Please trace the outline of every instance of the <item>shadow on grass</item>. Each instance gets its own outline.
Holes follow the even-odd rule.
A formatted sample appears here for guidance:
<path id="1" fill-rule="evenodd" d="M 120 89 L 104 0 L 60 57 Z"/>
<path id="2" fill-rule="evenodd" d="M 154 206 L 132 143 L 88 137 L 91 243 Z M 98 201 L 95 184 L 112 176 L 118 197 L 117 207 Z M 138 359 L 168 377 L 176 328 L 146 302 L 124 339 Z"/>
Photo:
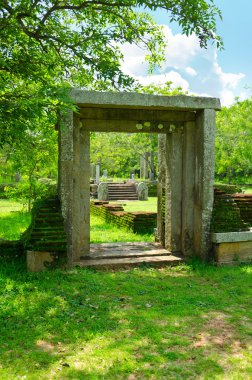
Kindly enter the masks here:
<path id="1" fill-rule="evenodd" d="M 185 266 L 163 270 L 139 269 L 117 272 L 100 272 L 78 269 L 30 274 L 25 272 L 24 262 L 14 263 L 2 264 L 0 270 L 1 307 L 0 316 L 0 357 L 1 361 L 0 374 L 1 378 L 24 376 L 28 379 L 117 379 L 163 379 L 220 378 L 230 372 L 229 378 L 250 378 L 252 374 L 251 358 L 248 360 L 252 331 L 252 286 L 252 267 L 220 268 L 205 266 Z"/>

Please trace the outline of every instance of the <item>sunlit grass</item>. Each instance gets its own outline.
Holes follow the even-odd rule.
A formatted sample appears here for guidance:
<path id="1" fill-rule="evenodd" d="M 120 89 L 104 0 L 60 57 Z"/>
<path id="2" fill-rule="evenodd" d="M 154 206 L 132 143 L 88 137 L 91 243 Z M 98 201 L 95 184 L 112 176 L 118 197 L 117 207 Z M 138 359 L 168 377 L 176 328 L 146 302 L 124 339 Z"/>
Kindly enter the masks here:
<path id="1" fill-rule="evenodd" d="M 252 194 L 252 187 L 244 187 L 243 190 L 244 193 L 247 194 Z"/>
<path id="2" fill-rule="evenodd" d="M 101 218 L 97 216 L 91 215 L 90 220 L 91 227 L 90 236 L 90 242 L 93 243 L 119 242 L 149 242 L 154 241 L 154 234 L 147 234 L 143 235 L 137 234 L 123 228 L 120 228 L 113 224 L 108 224 Z"/>
<path id="3" fill-rule="evenodd" d="M 1 263 L 0 268 L 0 380 L 19 379 L 33 380 L 62 379 L 98 379 L 175 379 L 197 379 L 248 380 L 252 378 L 252 286 L 252 270 L 249 266 L 230 268 L 223 268 L 200 265 L 184 265 L 176 268 L 156 269 L 136 269 L 114 272 L 98 272 L 82 269 L 60 270 L 35 274 L 27 273 L 18 263 L 8 264 Z"/>
<path id="4" fill-rule="evenodd" d="M 157 212 L 157 197 L 149 197 L 147 201 L 122 201 L 117 203 L 122 203 L 125 211 L 140 211 L 153 212 Z"/>
<path id="5" fill-rule="evenodd" d="M 14 201 L 6 200 L 0 200 L 0 238 L 8 240 L 17 240 L 20 238 L 20 234 L 28 228 L 31 219 L 30 214 L 26 211 L 24 211 L 22 204 Z M 90 224 L 91 222 L 91 243 L 120 242 L 146 242 L 154 240 L 154 235 L 150 234 L 140 235 L 127 230 L 105 222 L 99 217 L 91 215 Z"/>
<path id="6" fill-rule="evenodd" d="M 31 219 L 30 214 L 24 209 L 22 204 L 14 201 L 0 199 L 0 238 L 8 240 L 19 240 L 21 233 L 25 231 L 28 227 L 30 223 Z"/>

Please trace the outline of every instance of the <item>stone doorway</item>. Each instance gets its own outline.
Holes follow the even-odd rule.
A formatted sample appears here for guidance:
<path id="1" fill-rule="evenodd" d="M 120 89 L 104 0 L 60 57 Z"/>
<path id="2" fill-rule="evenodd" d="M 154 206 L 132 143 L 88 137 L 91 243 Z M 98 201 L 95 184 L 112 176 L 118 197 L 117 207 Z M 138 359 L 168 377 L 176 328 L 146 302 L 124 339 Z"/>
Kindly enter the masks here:
<path id="1" fill-rule="evenodd" d="M 219 99 L 182 96 L 167 97 L 130 93 L 105 93 L 74 90 L 72 96 L 79 109 L 78 113 L 71 112 L 62 121 L 59 136 L 59 191 L 62 207 L 62 212 L 65 222 L 68 244 L 68 260 L 70 265 L 78 262 L 81 256 L 90 256 L 89 187 L 90 167 L 89 163 L 90 137 L 90 131 L 139 133 L 139 123 L 143 127 L 140 131 L 146 133 L 159 133 L 159 176 L 158 203 L 158 236 L 164 247 L 173 252 L 179 252 L 186 256 L 195 254 L 206 260 L 210 247 L 210 225 L 213 201 L 215 110 L 220 109 Z"/>

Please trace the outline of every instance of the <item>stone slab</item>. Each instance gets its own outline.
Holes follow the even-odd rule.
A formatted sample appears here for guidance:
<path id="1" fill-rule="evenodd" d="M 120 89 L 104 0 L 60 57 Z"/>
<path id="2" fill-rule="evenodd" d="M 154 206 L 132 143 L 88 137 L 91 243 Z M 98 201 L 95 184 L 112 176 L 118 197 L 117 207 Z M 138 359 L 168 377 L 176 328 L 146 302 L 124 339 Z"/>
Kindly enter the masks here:
<path id="1" fill-rule="evenodd" d="M 250 231 L 241 232 L 237 232 L 217 233 L 213 233 L 211 234 L 212 242 L 215 243 L 234 242 L 251 241 L 252 243 L 252 230 Z"/>
<path id="2" fill-rule="evenodd" d="M 76 89 L 72 89 L 70 94 L 75 103 L 79 106 L 86 105 L 90 106 L 107 107 L 114 108 L 112 107 L 131 108 L 143 108 L 147 107 L 151 109 L 172 109 L 189 110 L 212 109 L 219 110 L 221 109 L 220 100 L 216 98 L 204 97 L 196 97 L 183 95 L 175 96 L 161 96 L 146 94 L 142 94 L 130 92 L 119 92 L 115 93 L 109 92 L 87 91 Z"/>
<path id="3" fill-rule="evenodd" d="M 158 243 L 145 243 L 137 242 L 135 243 L 127 242 L 125 243 L 113 243 L 91 244 L 90 247 L 90 255 L 84 259 L 107 258 L 126 258 L 150 256 L 166 256 L 172 254 L 169 252 Z"/>
<path id="4" fill-rule="evenodd" d="M 134 267 L 141 265 L 147 264 L 151 266 L 157 267 L 170 266 L 177 265 L 183 262 L 183 259 L 180 257 L 172 255 L 168 255 L 166 256 L 148 256 L 133 258 L 118 258 L 94 259 L 77 261 L 73 262 L 73 265 L 84 267 L 90 267 L 98 269 L 114 269 Z"/>

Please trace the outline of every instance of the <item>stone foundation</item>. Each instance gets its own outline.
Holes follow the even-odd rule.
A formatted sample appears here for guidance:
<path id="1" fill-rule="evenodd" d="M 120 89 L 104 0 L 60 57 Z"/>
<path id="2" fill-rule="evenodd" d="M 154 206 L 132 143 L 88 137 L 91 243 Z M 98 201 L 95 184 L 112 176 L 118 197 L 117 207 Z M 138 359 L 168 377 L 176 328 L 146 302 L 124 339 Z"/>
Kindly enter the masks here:
<path id="1" fill-rule="evenodd" d="M 27 251 L 26 257 L 27 261 L 27 270 L 31 272 L 37 272 L 52 268 L 54 268 L 58 267 L 63 263 L 58 253 L 47 252 L 37 251 Z"/>
<path id="2" fill-rule="evenodd" d="M 242 263 L 252 263 L 252 230 L 247 232 L 241 232 L 219 233 L 213 233 L 212 236 L 213 248 L 215 261 L 219 264 L 227 264 L 232 265 Z"/>

